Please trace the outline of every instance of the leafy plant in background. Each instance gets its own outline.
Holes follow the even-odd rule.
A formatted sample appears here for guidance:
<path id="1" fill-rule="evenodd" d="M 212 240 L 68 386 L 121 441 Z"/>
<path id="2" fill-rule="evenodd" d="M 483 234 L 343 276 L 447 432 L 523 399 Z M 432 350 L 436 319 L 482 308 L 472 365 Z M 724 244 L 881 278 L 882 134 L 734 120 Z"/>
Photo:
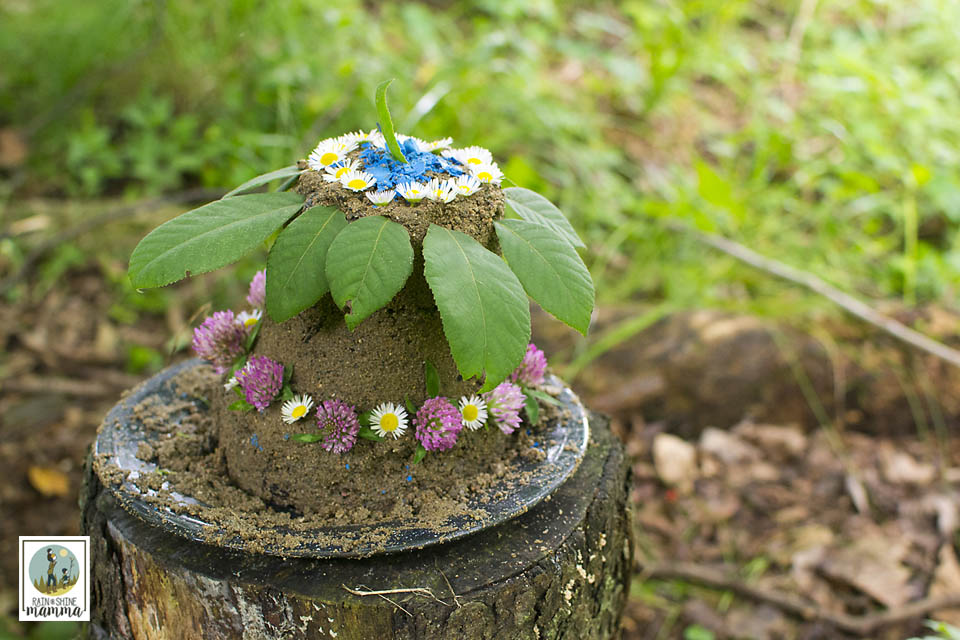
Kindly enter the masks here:
<path id="1" fill-rule="evenodd" d="M 29 145 L 23 191 L 42 194 L 136 195 L 202 184 L 213 187 L 244 182 L 256 167 L 279 166 L 321 133 L 371 119 L 362 89 L 389 72 L 413 78 L 396 92 L 414 108 L 396 125 L 428 135 L 486 140 L 491 150 L 512 160 L 503 167 L 515 183 L 541 192 L 565 211 L 590 246 L 589 270 L 608 300 L 666 301 L 673 307 L 708 306 L 795 317 L 824 312 L 824 302 L 798 294 L 664 228 L 661 218 L 677 218 L 805 268 L 850 292 L 920 304 L 937 300 L 956 307 L 960 228 L 960 121 L 949 116 L 960 108 L 953 62 L 960 54 L 954 27 L 960 20 L 960 5 L 931 0 L 903 3 L 816 4 L 808 23 L 798 19 L 800 3 L 678 1 L 668 8 L 636 2 L 601 8 L 575 3 L 465 2 L 440 13 L 421 3 L 318 5 L 301 0 L 264 8 L 239 0 L 218 11 L 205 4 L 100 2 L 63 6 L 62 0 L 42 0 L 0 11 L 0 122 L 24 134 Z M 139 150 L 155 148 L 167 144 L 162 156 L 190 158 L 185 169 L 132 172 Z M 167 120 L 131 118 L 134 112 L 147 113 L 166 96 L 172 106 Z M 308 55 L 319 31 L 328 38 L 323 56 Z M 190 134 L 171 133 L 174 119 L 194 120 Z"/>
<path id="2" fill-rule="evenodd" d="M 936 635 L 926 635 L 921 638 L 915 637 L 909 640 L 960 640 L 960 629 L 950 624 L 933 620 L 924 621 L 926 626 L 933 630 Z"/>
<path id="3" fill-rule="evenodd" d="M 275 322 L 284 322 L 317 303 L 328 291 L 339 308 L 346 310 L 345 321 L 350 330 L 386 304 L 400 291 L 413 271 L 414 251 L 405 227 L 383 216 L 369 215 L 349 223 L 336 207 L 316 206 L 304 209 L 302 196 L 285 190 L 302 171 L 294 165 L 263 174 L 237 187 L 221 199 L 174 218 L 148 234 L 133 251 L 128 271 L 135 288 L 161 287 L 190 275 L 205 273 L 233 263 L 275 236 L 267 256 L 266 311 Z M 522 362 L 530 337 L 529 296 L 560 320 L 586 335 L 594 302 L 593 282 L 576 249 L 584 246 L 562 212 L 538 193 L 516 187 L 503 190 L 508 209 L 517 217 L 494 222 L 504 258 L 497 256 L 467 234 L 431 224 L 423 242 L 424 275 L 433 293 L 454 360 L 463 378 L 484 377 L 484 392 L 502 382 Z M 407 162 L 393 133 L 384 83 L 378 88 L 376 100 L 387 148 L 397 162 Z M 270 193 L 246 192 L 282 178 L 281 190 Z"/>

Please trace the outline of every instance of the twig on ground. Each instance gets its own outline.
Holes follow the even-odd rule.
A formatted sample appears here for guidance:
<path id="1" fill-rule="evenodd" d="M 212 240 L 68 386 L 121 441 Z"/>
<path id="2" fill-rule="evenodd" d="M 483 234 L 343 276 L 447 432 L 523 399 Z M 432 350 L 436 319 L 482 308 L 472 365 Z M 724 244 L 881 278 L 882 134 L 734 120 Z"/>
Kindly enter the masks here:
<path id="1" fill-rule="evenodd" d="M 100 398 L 98 397 L 114 396 L 123 386 L 115 386 L 98 382 L 51 376 L 37 376 L 30 375 L 0 380 L 0 388 L 5 392 L 52 394 L 61 394 L 69 396 Z"/>
<path id="2" fill-rule="evenodd" d="M 118 208 L 90 218 L 79 224 L 63 231 L 42 242 L 30 251 L 19 270 L 14 274 L 0 281 L 0 296 L 5 293 L 16 284 L 29 276 L 36 265 L 47 252 L 74 238 L 84 234 L 102 225 L 164 205 L 211 200 L 221 197 L 224 191 L 196 188 L 177 193 L 150 199 Z"/>
<path id="3" fill-rule="evenodd" d="M 405 613 L 412 618 L 413 616 L 409 611 L 393 600 L 382 594 L 376 594 L 381 598 L 391 604 Z M 359 585 L 357 586 L 366 589 L 365 585 Z"/>
<path id="4" fill-rule="evenodd" d="M 960 593 L 941 597 L 926 598 L 881 612 L 860 616 L 856 616 L 831 612 L 797 597 L 766 588 L 754 587 L 738 580 L 728 579 L 720 572 L 714 569 L 690 563 L 676 563 L 663 565 L 637 566 L 641 579 L 678 579 L 717 589 L 725 590 L 755 601 L 771 604 L 806 621 L 820 621 L 860 637 L 866 636 L 883 627 L 919 618 L 937 610 L 960 607 Z"/>
<path id="5" fill-rule="evenodd" d="M 366 590 L 352 589 L 343 584 L 342 588 L 353 595 L 362 596 L 380 596 L 398 594 L 415 594 L 427 596 L 431 598 L 437 602 L 446 606 L 452 606 L 447 603 L 437 598 L 430 589 L 419 587 L 382 590 Z"/>
<path id="6" fill-rule="evenodd" d="M 828 299 L 853 315 L 868 323 L 885 331 L 903 342 L 937 357 L 955 366 L 960 367 L 960 351 L 946 345 L 910 328 L 894 319 L 887 317 L 860 300 L 848 294 L 810 273 L 761 255 L 738 243 L 718 235 L 700 232 L 680 223 L 668 223 L 667 227 L 671 230 L 689 234 L 700 241 L 745 263 L 806 288 Z"/>
<path id="7" fill-rule="evenodd" d="M 454 600 L 454 602 L 457 608 L 461 608 L 462 606 L 459 601 L 461 596 L 458 596 L 454 590 L 450 582 L 445 575 L 441 569 L 437 566 L 437 570 L 441 575 L 446 583 L 451 594 Z"/>

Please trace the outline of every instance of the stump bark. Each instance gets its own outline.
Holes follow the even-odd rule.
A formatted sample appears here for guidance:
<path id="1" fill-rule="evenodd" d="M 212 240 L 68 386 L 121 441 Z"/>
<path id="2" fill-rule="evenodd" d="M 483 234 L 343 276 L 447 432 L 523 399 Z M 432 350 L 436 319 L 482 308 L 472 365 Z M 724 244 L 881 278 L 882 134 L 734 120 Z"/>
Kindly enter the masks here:
<path id="1" fill-rule="evenodd" d="M 631 521 L 628 509 L 628 463 L 605 418 L 592 415 L 592 442 L 578 471 L 550 497 L 518 518 L 461 540 L 424 550 L 359 560 L 289 559 L 251 554 L 188 541 L 143 522 L 125 512 L 100 483 L 88 460 L 81 502 L 84 532 L 90 536 L 93 555 L 91 637 L 98 639 L 247 639 L 334 638 L 338 640 L 401 639 L 617 639 L 632 566 Z M 435 597 L 416 591 L 358 597 L 345 590 L 428 589 Z"/>

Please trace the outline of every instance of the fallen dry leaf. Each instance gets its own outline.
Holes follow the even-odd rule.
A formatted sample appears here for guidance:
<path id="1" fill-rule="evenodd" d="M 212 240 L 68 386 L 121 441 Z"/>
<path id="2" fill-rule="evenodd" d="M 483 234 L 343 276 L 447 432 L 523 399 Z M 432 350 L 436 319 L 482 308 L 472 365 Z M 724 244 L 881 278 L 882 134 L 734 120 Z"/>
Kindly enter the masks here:
<path id="1" fill-rule="evenodd" d="M 35 466 L 28 467 L 28 479 L 32 487 L 46 497 L 66 497 L 70 492 L 70 482 L 68 476 L 55 468 Z"/>
<path id="2" fill-rule="evenodd" d="M 960 593 L 960 564 L 951 544 L 947 542 L 942 545 L 938 557 L 938 563 L 929 592 L 930 597 L 946 596 Z M 933 612 L 931 617 L 960 627 L 960 609 L 950 609 Z"/>
<path id="3" fill-rule="evenodd" d="M 910 600 L 912 593 L 909 585 L 910 571 L 900 562 L 906 551 L 897 541 L 881 536 L 872 535 L 858 539 L 849 548 L 829 550 L 817 567 L 819 572 L 836 581 L 845 583 L 868 595 L 878 602 L 890 608 L 902 605 Z"/>
<path id="4" fill-rule="evenodd" d="M 925 496 L 922 502 L 922 506 L 926 512 L 935 514 L 937 519 L 937 527 L 940 535 L 949 540 L 960 527 L 960 513 L 958 513 L 958 500 L 956 495 L 934 494 L 930 494 Z"/>
<path id="5" fill-rule="evenodd" d="M 733 429 L 734 433 L 755 444 L 766 452 L 777 454 L 783 457 L 799 457 L 807 450 L 807 436 L 796 426 L 786 426 L 759 424 L 743 421 Z"/>
<path id="6" fill-rule="evenodd" d="M 11 169 L 21 166 L 24 162 L 28 154 L 28 147 L 22 135 L 14 129 L 10 128 L 2 128 L 0 131 L 0 168 Z"/>
<path id="7" fill-rule="evenodd" d="M 699 444 L 701 451 L 709 454 L 729 465 L 757 460 L 762 456 L 760 450 L 744 441 L 735 434 L 712 427 L 708 427 L 702 432 Z"/>
<path id="8" fill-rule="evenodd" d="M 921 486 L 928 485 L 933 482 L 936 476 L 936 470 L 932 464 L 919 462 L 909 454 L 901 450 L 894 449 L 890 447 L 884 447 L 880 452 L 881 470 L 885 479 L 889 482 L 896 484 L 909 484 Z"/>
<path id="9" fill-rule="evenodd" d="M 653 452 L 654 466 L 661 481 L 666 484 L 685 492 L 692 490 L 697 474 L 696 450 L 693 445 L 672 434 L 660 433 L 653 439 Z"/>

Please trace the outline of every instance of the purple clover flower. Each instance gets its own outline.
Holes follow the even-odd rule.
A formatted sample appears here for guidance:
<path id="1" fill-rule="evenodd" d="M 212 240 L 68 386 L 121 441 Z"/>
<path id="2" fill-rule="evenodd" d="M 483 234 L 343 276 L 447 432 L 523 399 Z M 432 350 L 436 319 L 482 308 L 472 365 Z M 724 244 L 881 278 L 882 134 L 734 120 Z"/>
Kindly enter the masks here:
<path id="1" fill-rule="evenodd" d="M 538 348 L 533 343 L 529 343 L 527 350 L 520 365 L 514 371 L 510 377 L 510 381 L 528 386 L 535 386 L 540 385 L 543 381 L 547 365 L 547 361 L 544 352 Z"/>
<path id="2" fill-rule="evenodd" d="M 520 417 L 519 412 L 524 405 L 524 396 L 519 386 L 511 382 L 506 381 L 501 383 L 492 390 L 484 394 L 484 400 L 498 427 L 506 434 L 512 434 L 520 425 Z"/>
<path id="3" fill-rule="evenodd" d="M 247 402 L 254 406 L 259 412 L 263 413 L 280 391 L 283 383 L 283 365 L 265 356 L 252 356 L 241 370 L 237 371 L 235 376 Z"/>
<path id="4" fill-rule="evenodd" d="M 192 348 L 199 357 L 212 363 L 217 373 L 222 374 L 226 372 L 237 358 L 245 352 L 245 343 L 248 336 L 248 330 L 237 321 L 233 311 L 227 310 L 217 312 L 206 318 L 202 324 L 194 329 Z"/>
<path id="5" fill-rule="evenodd" d="M 339 400 L 335 399 L 322 402 L 318 407 L 316 413 L 317 426 L 324 436 L 321 445 L 325 450 L 339 454 L 349 451 L 355 444 L 360 427 L 359 420 L 355 408 Z"/>
<path id="6" fill-rule="evenodd" d="M 444 397 L 434 397 L 426 400 L 417 413 L 414 423 L 416 428 L 415 437 L 427 451 L 444 451 L 453 447 L 462 428 L 462 418 L 458 409 Z"/>
<path id="7" fill-rule="evenodd" d="M 265 270 L 260 270 L 255 274 L 250 283 L 249 290 L 246 300 L 252 307 L 256 308 L 263 309 L 265 305 L 265 284 L 266 286 Z"/>

